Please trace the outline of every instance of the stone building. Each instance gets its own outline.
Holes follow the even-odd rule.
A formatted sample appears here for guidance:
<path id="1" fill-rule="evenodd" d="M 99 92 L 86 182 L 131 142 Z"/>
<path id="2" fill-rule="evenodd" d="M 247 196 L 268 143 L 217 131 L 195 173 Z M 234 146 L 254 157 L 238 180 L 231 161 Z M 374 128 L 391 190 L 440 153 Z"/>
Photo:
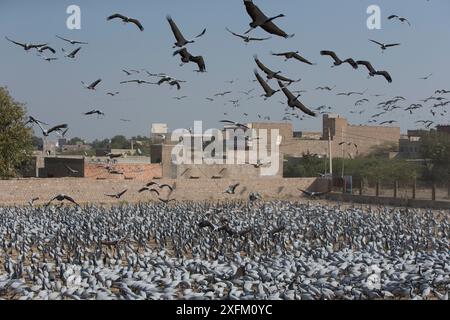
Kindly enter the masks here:
<path id="1" fill-rule="evenodd" d="M 376 126 L 356 126 L 349 124 L 347 120 L 337 115 L 324 115 L 323 120 L 323 127 L 322 132 L 307 132 L 303 133 L 295 132 L 291 123 L 260 122 L 246 124 L 250 129 L 255 130 L 257 134 L 261 134 L 263 129 L 267 135 L 267 151 L 270 156 L 272 145 L 278 145 L 280 153 L 278 160 L 279 171 L 271 177 L 279 177 L 283 175 L 283 162 L 285 158 L 300 158 L 306 154 L 312 154 L 322 157 L 329 157 L 329 135 L 331 140 L 331 150 L 334 157 L 342 157 L 349 158 L 370 153 L 374 147 L 387 143 L 398 144 L 400 139 L 400 128 Z M 168 138 L 170 134 L 166 134 L 165 139 L 158 140 L 159 144 L 153 148 L 152 159 L 161 159 L 163 176 L 167 178 L 183 178 L 187 179 L 218 178 L 261 177 L 261 169 L 251 164 L 218 165 L 196 164 L 175 166 L 173 162 L 172 154 L 175 144 Z M 250 137 L 246 142 L 245 151 L 248 153 L 244 156 L 249 159 L 248 152 L 260 137 Z M 227 134 L 224 150 L 235 144 L 229 137 L 229 130 Z M 276 141 L 272 141 L 272 130 L 277 130 Z M 230 155 L 225 152 L 223 155 L 224 159 L 229 159 Z M 236 129 L 229 126 L 224 129 Z"/>

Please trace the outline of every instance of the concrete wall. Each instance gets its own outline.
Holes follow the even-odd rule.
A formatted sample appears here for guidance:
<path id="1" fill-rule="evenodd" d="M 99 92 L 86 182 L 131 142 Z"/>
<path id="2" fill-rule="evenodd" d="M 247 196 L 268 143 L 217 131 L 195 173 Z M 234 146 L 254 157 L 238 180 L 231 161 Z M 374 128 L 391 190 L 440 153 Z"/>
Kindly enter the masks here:
<path id="1" fill-rule="evenodd" d="M 174 146 L 170 145 L 164 145 L 163 148 L 162 175 L 164 178 L 175 179 L 179 178 L 186 179 L 210 179 L 220 177 L 237 179 L 254 178 L 265 178 L 261 173 L 261 169 L 249 164 L 226 164 L 226 160 L 224 160 L 225 164 L 216 164 L 212 165 L 204 164 L 198 164 L 174 165 L 172 159 L 172 151 Z M 270 177 L 277 177 L 281 178 L 283 175 L 283 154 L 280 152 L 278 160 L 278 171 Z M 248 154 L 246 154 L 246 158 L 242 160 L 241 158 L 239 163 L 244 163 L 249 161 Z M 236 159 L 237 153 L 235 153 L 235 158 L 234 163 L 238 163 Z"/>
<path id="2" fill-rule="evenodd" d="M 22 168 L 20 168 L 19 173 L 21 177 L 26 178 L 34 178 L 38 177 L 38 175 L 39 171 L 38 166 L 39 157 L 35 156 L 33 156 L 30 161 L 30 163 L 26 166 Z"/>
<path id="3" fill-rule="evenodd" d="M 267 131 L 268 141 L 269 147 L 270 149 L 271 143 L 271 131 L 274 130 L 279 130 L 279 136 L 283 137 L 282 138 L 282 143 L 289 140 L 293 139 L 294 134 L 293 133 L 293 128 L 291 123 L 275 123 L 272 122 L 268 123 L 254 123 L 250 124 L 250 128 L 252 129 L 256 129 L 256 130 L 259 135 L 259 130 L 264 129 L 268 130 Z"/>
<path id="4" fill-rule="evenodd" d="M 358 154 L 360 155 L 364 155 L 370 152 L 376 146 L 391 142 L 398 145 L 401 136 L 399 127 L 369 126 L 358 126 L 350 125 L 346 119 L 335 115 L 325 115 L 323 119 L 323 140 L 328 140 L 328 133 L 330 130 L 333 143 L 333 153 L 335 157 L 343 157 L 341 156 L 349 157 L 349 153 L 353 157 Z M 344 146 L 344 153 L 338 143 L 347 142 L 358 145 L 358 150 L 352 146 Z"/>
<path id="5" fill-rule="evenodd" d="M 317 154 L 321 156 L 328 156 L 328 141 L 316 140 L 291 139 L 281 144 L 280 148 L 281 152 L 289 156 L 300 157 L 304 154 Z"/>
<path id="6" fill-rule="evenodd" d="M 400 128 L 396 128 L 375 126 L 356 126 L 350 125 L 346 119 L 338 116 L 325 115 L 323 119 L 323 131 L 321 139 L 304 139 L 294 138 L 293 130 L 291 124 L 281 123 L 253 123 L 251 127 L 257 129 L 268 129 L 269 131 L 273 129 L 279 129 L 282 140 L 280 151 L 287 156 L 301 157 L 304 154 L 310 153 L 322 156 L 327 156 L 329 152 L 328 149 L 328 129 L 330 129 L 332 141 L 332 152 L 334 157 L 354 157 L 358 155 L 364 155 L 372 151 L 373 147 L 390 142 L 398 144 L 400 137 Z M 353 146 L 344 145 L 343 147 L 338 145 L 342 142 L 348 142 L 359 145 L 357 149 Z M 321 135 L 315 133 L 311 136 L 318 137 Z"/>
<path id="7" fill-rule="evenodd" d="M 44 160 L 44 170 L 41 171 L 43 175 L 42 177 L 52 178 L 75 177 L 84 177 L 84 158 L 74 158 L 52 157 L 45 157 Z M 74 170 L 79 172 L 75 173 L 71 172 L 67 167 Z"/>
<path id="8" fill-rule="evenodd" d="M 152 144 L 150 147 L 150 153 L 151 163 L 161 163 L 162 161 L 162 149 L 163 149 L 161 144 Z"/>
<path id="9" fill-rule="evenodd" d="M 344 139 L 340 138 L 340 133 L 338 133 L 334 140 L 337 144 L 342 141 L 356 143 L 358 147 L 359 154 L 366 154 L 372 151 L 372 148 L 376 146 L 388 143 L 393 143 L 397 145 L 399 144 L 400 136 L 400 127 L 395 127 L 359 126 L 348 126 L 346 131 L 345 129 L 343 132 Z M 355 153 L 351 147 L 346 147 L 345 153 L 350 152 Z M 340 148 L 337 146 L 338 150 Z"/>

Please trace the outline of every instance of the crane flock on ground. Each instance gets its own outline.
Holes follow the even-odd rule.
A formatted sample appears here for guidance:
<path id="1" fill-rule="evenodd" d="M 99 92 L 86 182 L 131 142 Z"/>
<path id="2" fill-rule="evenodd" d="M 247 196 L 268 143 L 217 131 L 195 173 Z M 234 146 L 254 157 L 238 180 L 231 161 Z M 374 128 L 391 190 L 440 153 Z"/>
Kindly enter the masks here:
<path id="1" fill-rule="evenodd" d="M 111 208 L 91 206 L 87 215 L 70 196 L 58 195 L 51 201 L 66 200 L 75 205 L 68 207 L 36 207 L 22 207 L 0 208 L 0 233 L 8 236 L 0 237 L 0 298 L 27 300 L 33 299 L 46 300 L 212 300 L 359 300 L 364 299 L 413 300 L 447 300 L 450 283 L 449 247 L 450 229 L 447 213 L 407 209 L 342 207 L 281 201 L 267 202 L 189 203 L 179 204 L 151 203 L 134 205 L 126 204 Z M 126 193 L 125 189 L 116 194 L 107 194 L 113 198 L 120 198 Z M 312 198 L 321 195 L 299 190 Z M 229 189 L 229 194 L 236 193 L 236 184 Z"/>

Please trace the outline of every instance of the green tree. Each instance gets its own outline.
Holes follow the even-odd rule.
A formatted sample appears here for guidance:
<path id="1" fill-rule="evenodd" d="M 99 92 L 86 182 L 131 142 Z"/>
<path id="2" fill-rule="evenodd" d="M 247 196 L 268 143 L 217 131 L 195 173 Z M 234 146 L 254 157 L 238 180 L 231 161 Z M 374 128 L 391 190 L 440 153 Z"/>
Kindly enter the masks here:
<path id="1" fill-rule="evenodd" d="M 288 178 L 299 177 L 316 177 L 320 174 L 323 174 L 327 167 L 327 159 L 321 159 L 316 155 L 307 153 L 309 154 L 304 154 L 298 163 L 285 163 L 284 168 L 284 176 Z"/>
<path id="2" fill-rule="evenodd" d="M 352 176 L 356 180 L 364 179 L 372 184 L 378 181 L 383 183 L 392 184 L 396 181 L 403 184 L 410 183 L 421 170 L 421 169 L 416 163 L 403 160 L 397 160 L 395 159 L 389 160 L 381 158 L 372 157 L 364 158 L 360 157 L 355 159 L 346 159 L 344 164 L 345 166 L 344 174 L 347 176 Z M 342 173 L 342 159 L 334 159 L 334 172 L 338 173 Z"/>
<path id="3" fill-rule="evenodd" d="M 26 127 L 26 110 L 24 104 L 15 101 L 10 95 L 6 88 L 0 88 L 0 177 L 4 179 L 18 176 L 20 171 L 26 168 L 30 161 L 32 156 L 33 147 L 32 130 Z"/>
<path id="4" fill-rule="evenodd" d="M 149 156 L 150 154 L 151 141 L 149 137 L 139 136 L 141 135 L 133 137 L 132 136 L 131 140 L 134 141 L 134 148 L 135 150 L 139 150 L 140 154 L 139 155 L 145 156 Z"/>
<path id="5" fill-rule="evenodd" d="M 78 137 L 75 137 L 70 140 L 68 142 L 69 145 L 77 145 L 79 143 L 84 144 L 85 142 L 86 141 Z"/>
<path id="6" fill-rule="evenodd" d="M 96 140 L 93 141 L 92 144 L 91 144 L 94 150 L 98 150 L 109 149 L 110 147 L 110 141 L 109 139 L 105 139 L 101 141 L 96 139 Z"/>
<path id="7" fill-rule="evenodd" d="M 125 136 L 121 135 L 117 135 L 111 139 L 111 149 L 129 149 L 131 146 L 130 142 L 128 140 Z"/>
<path id="8" fill-rule="evenodd" d="M 450 135 L 445 133 L 431 132 L 422 136 L 421 141 L 422 145 L 420 151 L 422 156 L 425 160 L 426 164 L 423 179 L 429 181 L 437 183 L 447 183 L 450 178 Z"/>
<path id="9" fill-rule="evenodd" d="M 372 147 L 368 155 L 370 157 L 384 157 L 388 154 L 392 152 L 398 152 L 399 148 L 398 143 L 394 142 L 385 142 L 385 143 Z"/>

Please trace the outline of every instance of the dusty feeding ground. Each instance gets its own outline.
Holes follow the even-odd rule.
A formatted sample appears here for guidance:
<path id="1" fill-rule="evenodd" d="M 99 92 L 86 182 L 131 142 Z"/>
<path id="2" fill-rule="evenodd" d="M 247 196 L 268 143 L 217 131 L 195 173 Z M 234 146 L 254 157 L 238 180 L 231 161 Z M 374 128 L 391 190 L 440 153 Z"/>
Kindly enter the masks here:
<path id="1" fill-rule="evenodd" d="M 9 299 L 316 299 L 447 299 L 450 286 L 450 227 L 448 213 L 385 208 L 379 209 L 332 206 L 320 203 L 304 204 L 284 201 L 252 203 L 237 201 L 219 203 L 177 202 L 168 204 L 160 203 L 105 207 L 95 206 L 83 207 L 18 207 L 0 208 L 0 298 Z"/>

